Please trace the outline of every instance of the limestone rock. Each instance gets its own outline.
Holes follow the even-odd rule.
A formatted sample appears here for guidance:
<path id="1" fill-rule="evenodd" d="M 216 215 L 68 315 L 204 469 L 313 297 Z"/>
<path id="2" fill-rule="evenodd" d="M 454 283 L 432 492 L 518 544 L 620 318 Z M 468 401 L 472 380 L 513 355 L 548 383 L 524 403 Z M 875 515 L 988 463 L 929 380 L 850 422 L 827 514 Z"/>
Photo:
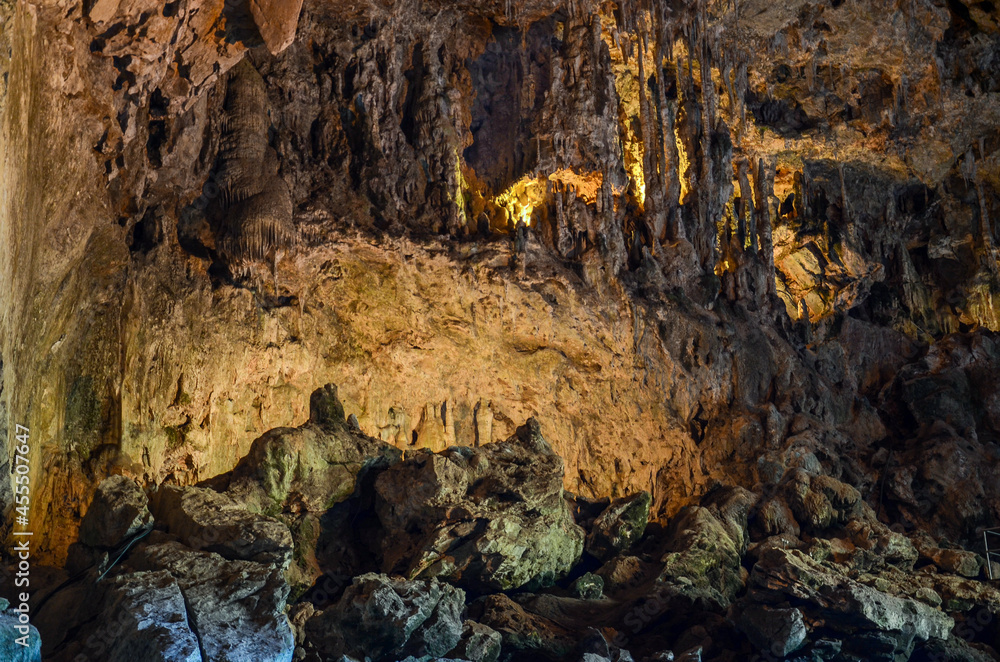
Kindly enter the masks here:
<path id="1" fill-rule="evenodd" d="M 250 10 L 256 24 L 265 43 L 272 54 L 276 55 L 284 50 L 294 41 L 300 12 L 302 7 L 302 0 L 249 0 Z"/>
<path id="2" fill-rule="evenodd" d="M 608 592 L 615 592 L 630 589 L 639 585 L 645 578 L 647 566 L 639 557 L 623 555 L 612 559 L 600 567 L 595 573 L 603 579 L 604 590 Z"/>
<path id="3" fill-rule="evenodd" d="M 193 549 L 215 552 L 230 560 L 243 560 L 276 565 L 284 569 L 291 561 L 293 549 L 292 536 L 287 526 L 277 520 L 247 511 L 229 497 L 207 488 L 166 486 L 157 491 L 154 508 L 157 521 L 166 526 L 167 531 L 179 537 L 182 542 Z"/>
<path id="4" fill-rule="evenodd" d="M 576 579 L 571 586 L 571 590 L 575 596 L 581 599 L 590 600 L 600 599 L 603 595 L 604 583 L 604 579 L 599 575 L 588 572 Z"/>
<path id="5" fill-rule="evenodd" d="M 505 655 L 511 654 L 531 657 L 535 659 L 563 659 L 577 648 L 577 640 L 571 631 L 546 618 L 528 612 L 504 594 L 497 594 L 482 598 L 469 606 L 470 617 L 499 633 L 502 638 L 502 649 Z"/>
<path id="6" fill-rule="evenodd" d="M 458 645 L 449 653 L 450 657 L 466 660 L 470 662 L 497 662 L 501 652 L 501 635 L 488 626 L 471 620 L 463 622 L 461 637 Z"/>
<path id="7" fill-rule="evenodd" d="M 17 613 L 6 609 L 8 601 L 0 599 L 0 624 L 0 659 L 7 660 L 11 662 L 42 662 L 41 649 L 42 643 L 37 629 L 32 625 L 28 624 L 26 633 L 21 632 L 17 627 L 25 627 L 19 621 Z M 23 637 L 28 646 L 23 646 L 17 641 Z"/>
<path id="8" fill-rule="evenodd" d="M 414 577 L 439 577 L 476 590 L 507 590 L 520 587 L 530 588 L 548 585 L 569 571 L 582 554 L 584 532 L 573 520 L 562 490 L 563 462 L 542 437 L 538 423 L 531 419 L 506 441 L 475 448 L 453 447 L 439 454 L 421 452 L 387 469 L 376 479 L 377 511 L 384 531 L 381 555 L 384 570 Z"/>
<path id="9" fill-rule="evenodd" d="M 883 654 L 890 656 L 902 651 L 911 649 L 914 639 L 924 641 L 930 638 L 947 638 L 954 624 L 954 620 L 942 612 L 917 601 L 892 596 L 823 567 L 798 550 L 771 549 L 762 555 L 750 574 L 750 589 L 747 599 L 766 605 L 777 605 L 787 600 L 794 600 L 808 622 L 822 621 L 827 628 L 852 635 L 854 643 L 869 638 L 873 646 L 889 649 Z"/>
<path id="10" fill-rule="evenodd" d="M 595 520 L 586 541 L 585 550 L 600 560 L 605 561 L 627 549 L 641 538 L 648 522 L 652 495 L 644 491 L 613 501 Z"/>
<path id="11" fill-rule="evenodd" d="M 291 662 L 294 648 L 294 636 L 284 611 L 289 589 L 279 568 L 249 561 L 227 560 L 215 553 L 192 550 L 175 541 L 141 545 L 129 558 L 128 567 L 136 570 L 167 571 L 174 578 L 183 596 L 190 625 L 197 634 L 204 657 L 211 660 L 256 660 L 260 662 Z"/>
<path id="12" fill-rule="evenodd" d="M 667 552 L 661 559 L 662 567 L 659 574 L 659 581 L 677 584 L 682 591 L 686 585 L 707 592 L 720 608 L 725 609 L 738 592 L 743 588 L 745 571 L 741 565 L 740 543 L 733 540 L 718 519 L 706 508 L 699 506 L 684 508 L 671 522 L 667 532 Z"/>
<path id="13" fill-rule="evenodd" d="M 347 498 L 354 490 L 356 476 L 363 466 L 375 463 L 390 463 L 400 456 L 399 451 L 385 443 L 350 429 L 346 425 L 343 406 L 338 397 L 336 385 L 330 384 L 314 391 L 310 399 L 310 421 L 298 428 L 278 428 L 269 431 L 254 441 L 247 455 L 241 459 L 232 472 L 211 482 L 238 501 L 274 514 L 292 510 L 321 514 L 333 505 Z"/>
<path id="14" fill-rule="evenodd" d="M 80 525 L 80 542 L 91 547 L 106 549 L 113 549 L 142 530 L 152 525 L 153 518 L 148 507 L 148 500 L 145 493 L 132 479 L 119 475 L 107 478 L 99 484 L 93 500 Z"/>
<path id="15" fill-rule="evenodd" d="M 167 570 L 129 573 L 109 579 L 107 605 L 102 612 L 96 636 L 98 640 L 109 642 L 106 662 L 203 662 L 198 639 L 191 628 L 183 595 L 177 582 Z"/>
<path id="16" fill-rule="evenodd" d="M 784 609 L 767 607 L 760 605 L 751 605 L 742 610 L 736 621 L 738 626 L 758 649 L 779 657 L 784 657 L 802 647 L 806 640 L 807 631 L 801 612 L 795 608 Z"/>
<path id="17" fill-rule="evenodd" d="M 357 577 L 336 605 L 314 616 L 306 625 L 307 637 L 310 645 L 325 655 L 345 654 L 380 662 L 391 662 L 409 655 L 439 657 L 445 656 L 459 644 L 463 633 L 462 611 L 465 604 L 465 592 L 435 579 L 423 580 L 405 580 L 372 573 Z"/>

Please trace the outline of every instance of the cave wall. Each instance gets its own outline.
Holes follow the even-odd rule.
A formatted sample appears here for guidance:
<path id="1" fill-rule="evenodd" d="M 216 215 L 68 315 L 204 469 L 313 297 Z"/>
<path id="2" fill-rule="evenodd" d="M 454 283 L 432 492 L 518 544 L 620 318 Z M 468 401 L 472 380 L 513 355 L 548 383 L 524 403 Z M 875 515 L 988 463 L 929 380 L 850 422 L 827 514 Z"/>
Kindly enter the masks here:
<path id="1" fill-rule="evenodd" d="M 999 215 L 997 13 L 990 3 L 920 1 L 885 10 L 881 3 L 682 2 L 653 4 L 399 2 L 389 6 L 306 0 L 287 49 L 264 40 L 256 17 L 240 2 L 5 4 L 1 228 L 8 251 L 3 263 L 3 402 L 8 431 L 18 422 L 32 427 L 33 522 L 45 535 L 41 553 L 60 560 L 100 476 L 124 472 L 147 484 L 197 482 L 230 469 L 262 432 L 304 422 L 309 392 L 332 380 L 365 431 L 405 448 L 483 443 L 506 436 L 533 414 L 567 464 L 567 488 L 594 497 L 652 488 L 657 512 L 669 514 L 717 480 L 753 485 L 798 462 L 817 462 L 871 494 L 884 494 L 890 448 L 931 434 L 879 395 L 948 333 L 997 328 L 994 223 Z M 936 444 L 978 443 L 966 452 L 990 468 L 996 419 L 982 415 Z M 962 531 L 997 514 L 980 504 Z M 997 406 L 980 384 L 977 412 Z M 898 495 L 917 488 L 897 471 Z M 912 367 L 917 382 L 936 367 Z"/>

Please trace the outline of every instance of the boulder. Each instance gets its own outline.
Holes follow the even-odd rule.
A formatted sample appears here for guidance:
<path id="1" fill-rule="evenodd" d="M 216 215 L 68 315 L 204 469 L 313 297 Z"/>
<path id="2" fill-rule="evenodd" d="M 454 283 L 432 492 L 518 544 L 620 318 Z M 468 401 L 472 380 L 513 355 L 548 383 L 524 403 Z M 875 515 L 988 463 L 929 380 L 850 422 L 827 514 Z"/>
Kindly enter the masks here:
<path id="1" fill-rule="evenodd" d="M 576 598 L 588 600 L 594 600 L 599 599 L 603 596 L 604 581 L 602 577 L 593 573 L 588 572 L 576 579 L 571 586 L 571 590 Z"/>
<path id="2" fill-rule="evenodd" d="M 463 633 L 462 613 L 465 603 L 464 591 L 434 579 L 422 580 L 408 580 L 370 573 L 355 578 L 337 604 L 315 615 L 306 623 L 306 635 L 310 646 L 326 655 L 348 655 L 377 662 L 390 662 L 402 659 L 407 655 L 439 657 L 446 655 L 460 644 Z"/>
<path id="3" fill-rule="evenodd" d="M 800 551 L 772 548 L 762 553 L 750 576 L 748 595 L 741 601 L 744 606 L 755 605 L 780 607 L 789 601 L 794 602 L 808 623 L 822 623 L 826 629 L 851 635 L 844 640 L 862 650 L 869 646 L 868 659 L 892 660 L 897 655 L 908 654 L 915 640 L 924 641 L 930 638 L 947 638 L 954 624 L 954 620 L 942 612 L 918 601 L 894 596 L 860 583 L 821 564 Z"/>
<path id="4" fill-rule="evenodd" d="M 571 631 L 549 619 L 528 612 L 503 593 L 484 597 L 469 605 L 469 616 L 478 622 L 489 627 L 501 635 L 504 654 L 513 656 L 517 659 L 561 660 L 567 657 L 577 648 L 577 636 Z"/>
<path id="5" fill-rule="evenodd" d="M 602 561 L 606 561 L 627 549 L 641 538 L 648 522 L 651 503 L 651 494 L 645 491 L 613 501 L 595 520 L 586 541 L 585 550 Z"/>
<path id="6" fill-rule="evenodd" d="M 109 644 L 104 659 L 108 662 L 203 662 L 198 640 L 189 623 L 183 595 L 177 582 L 167 570 L 131 573 L 109 579 L 107 602 L 100 619 L 100 626 L 96 634 L 98 640 Z"/>
<path id="7" fill-rule="evenodd" d="M 612 559 L 599 568 L 594 574 L 602 578 L 604 591 L 611 593 L 634 588 L 647 579 L 647 564 L 637 557 L 633 556 L 619 556 Z"/>
<path id="8" fill-rule="evenodd" d="M 321 514 L 354 493 L 357 474 L 367 465 L 393 463 L 402 455 L 397 449 L 347 426 L 342 403 L 338 399 L 336 385 L 329 384 L 313 392 L 310 401 L 310 421 L 297 428 L 276 428 L 267 432 L 253 442 L 249 451 L 230 473 L 209 481 L 208 485 L 226 493 L 236 501 L 267 514 L 299 512 Z"/>
<path id="9" fill-rule="evenodd" d="M 27 634 L 21 632 L 18 628 L 23 626 L 19 621 L 19 616 L 17 612 L 7 609 L 8 605 L 6 600 L 0 598 L 0 660 L 12 662 L 41 662 L 41 640 L 38 630 L 32 625 L 27 625 L 28 630 Z M 27 646 L 23 646 L 20 642 L 27 643 Z"/>
<path id="10" fill-rule="evenodd" d="M 845 524 L 850 520 L 859 516 L 862 511 L 862 499 L 857 489 L 828 476 L 814 474 L 802 469 L 790 470 L 783 480 L 782 489 L 784 497 L 796 519 L 803 529 L 811 533 L 821 533 L 832 526 Z"/>
<path id="11" fill-rule="evenodd" d="M 476 448 L 452 447 L 440 453 L 420 452 L 388 468 L 375 480 L 376 508 L 383 530 L 381 557 L 383 571 L 411 577 L 438 577 L 478 592 L 501 591 L 519 588 L 530 590 L 549 585 L 567 573 L 582 555 L 584 531 L 574 522 L 562 488 L 564 460 L 554 453 L 541 435 L 538 423 L 531 419 L 508 440 Z"/>
<path id="12" fill-rule="evenodd" d="M 769 607 L 762 605 L 750 605 L 741 611 L 736 620 L 737 627 L 744 632 L 753 644 L 760 650 L 778 657 L 784 657 L 802 647 L 807 637 L 807 630 L 801 612 L 795 608 L 782 609 Z"/>
<path id="13" fill-rule="evenodd" d="M 157 491 L 154 506 L 157 521 L 166 526 L 166 530 L 192 549 L 213 551 L 230 560 L 243 560 L 279 565 L 283 570 L 291 563 L 293 548 L 292 536 L 286 525 L 272 518 L 249 512 L 227 496 L 207 488 L 166 486 Z"/>
<path id="14" fill-rule="evenodd" d="M 153 518 L 148 507 L 148 500 L 146 494 L 136 482 L 124 476 L 117 475 L 107 478 L 98 485 L 94 498 L 81 522 L 79 533 L 80 542 L 93 548 L 113 549 L 152 525 Z"/>
<path id="15" fill-rule="evenodd" d="M 127 563 L 128 568 L 138 571 L 167 571 L 175 580 L 183 596 L 191 628 L 198 636 L 203 656 L 209 660 L 271 662 L 290 662 L 294 651 L 294 636 L 284 611 L 289 589 L 280 567 L 242 560 L 228 560 L 216 553 L 192 550 L 175 541 L 142 544 L 133 552 Z"/>
<path id="16" fill-rule="evenodd" d="M 674 584 L 683 592 L 690 592 L 700 598 L 706 595 L 723 611 L 743 587 L 745 571 L 741 566 L 740 542 L 734 541 L 723 525 L 706 507 L 690 506 L 680 511 L 671 522 L 667 530 L 667 541 L 666 552 L 661 559 L 662 567 L 658 578 L 658 582 Z"/>
<path id="17" fill-rule="evenodd" d="M 463 623 L 461 637 L 458 645 L 449 653 L 449 657 L 467 660 L 471 662 L 497 662 L 501 651 L 502 638 L 500 634 L 491 628 L 475 621 L 468 620 Z"/>

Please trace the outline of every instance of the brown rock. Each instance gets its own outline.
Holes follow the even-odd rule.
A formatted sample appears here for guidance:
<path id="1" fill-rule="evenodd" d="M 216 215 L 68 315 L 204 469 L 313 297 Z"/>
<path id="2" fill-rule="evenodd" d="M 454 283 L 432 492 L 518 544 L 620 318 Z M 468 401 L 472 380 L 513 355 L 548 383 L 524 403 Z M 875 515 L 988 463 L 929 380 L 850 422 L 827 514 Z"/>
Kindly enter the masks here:
<path id="1" fill-rule="evenodd" d="M 263 39 L 271 53 L 276 55 L 287 48 L 294 41 L 303 0 L 249 0 L 251 13 Z"/>

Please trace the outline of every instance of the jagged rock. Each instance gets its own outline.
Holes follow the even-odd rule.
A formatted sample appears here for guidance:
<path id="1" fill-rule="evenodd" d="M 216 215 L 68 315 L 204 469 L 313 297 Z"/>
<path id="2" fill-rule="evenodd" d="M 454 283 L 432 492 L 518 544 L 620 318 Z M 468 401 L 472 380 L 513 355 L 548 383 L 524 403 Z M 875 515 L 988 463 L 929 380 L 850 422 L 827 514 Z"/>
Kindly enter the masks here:
<path id="1" fill-rule="evenodd" d="M 932 589 L 925 587 L 921 587 L 915 592 L 914 597 L 928 605 L 935 608 L 940 607 L 942 603 L 942 599 L 940 595 Z"/>
<path id="2" fill-rule="evenodd" d="M 384 572 L 398 572 L 410 577 L 439 577 L 475 590 L 503 590 L 546 586 L 568 572 L 582 554 L 584 531 L 574 523 L 562 491 L 563 461 L 542 438 L 538 423 L 531 419 L 508 440 L 476 448 L 454 447 L 438 454 L 423 451 L 387 469 L 376 479 L 377 511 L 384 530 L 381 554 Z"/>
<path id="3" fill-rule="evenodd" d="M 148 507 L 148 500 L 144 491 L 131 479 L 117 474 L 106 479 L 99 484 L 93 500 L 80 525 L 80 542 L 93 548 L 113 549 L 152 524 L 153 518 Z"/>
<path id="4" fill-rule="evenodd" d="M 801 612 L 795 608 L 784 609 L 767 607 L 762 605 L 750 605 L 741 611 L 736 621 L 737 625 L 748 637 L 757 648 L 765 653 L 769 653 L 777 657 L 785 657 L 803 646 L 807 636 L 807 630 Z"/>
<path id="5" fill-rule="evenodd" d="M 107 643 L 106 657 L 101 658 L 109 662 L 203 662 L 198 640 L 189 623 L 184 597 L 177 582 L 168 570 L 149 572 L 136 572 L 110 578 L 106 606 L 102 611 L 99 627 L 95 634 L 97 640 Z"/>
<path id="6" fill-rule="evenodd" d="M 913 662 L 995 662 L 996 657 L 983 649 L 981 644 L 972 644 L 956 636 L 952 636 L 947 639 L 931 639 L 917 647 L 910 659 Z"/>
<path id="7" fill-rule="evenodd" d="M 750 576 L 750 591 L 744 600 L 751 604 L 773 605 L 778 606 L 788 600 L 794 600 L 809 623 L 822 622 L 826 628 L 849 634 L 849 644 L 860 651 L 870 645 L 869 659 L 893 659 L 896 654 L 909 654 L 915 640 L 925 641 L 930 638 L 946 638 L 955 622 L 944 613 L 917 601 L 892 596 L 862 584 L 822 566 L 798 550 L 772 549 L 761 555 Z"/>
<path id="8" fill-rule="evenodd" d="M 383 442 L 347 428 L 342 404 L 338 398 L 336 385 L 328 384 L 313 393 L 310 399 L 310 421 L 299 428 L 278 428 L 269 431 L 254 441 L 247 455 L 242 458 L 230 474 L 212 481 L 212 485 L 224 490 L 238 502 L 250 504 L 272 514 L 295 507 L 306 512 L 320 514 L 352 494 L 358 472 L 367 464 L 391 462 L 400 457 L 400 451 Z"/>
<path id="9" fill-rule="evenodd" d="M 617 556 L 606 563 L 594 573 L 603 579 L 605 592 L 613 592 L 635 588 L 646 578 L 646 566 L 640 558 L 633 556 Z"/>
<path id="10" fill-rule="evenodd" d="M 575 596 L 581 599 L 590 600 L 600 599 L 603 595 L 604 583 L 604 579 L 599 575 L 588 572 L 576 579 L 571 586 L 571 590 Z"/>
<path id="11" fill-rule="evenodd" d="M 276 55 L 286 49 L 294 40 L 299 16 L 302 6 L 302 0 L 250 0 L 249 4 L 251 13 L 265 43 L 272 54 Z"/>
<path id="12" fill-rule="evenodd" d="M 492 628 L 477 622 L 469 620 L 463 622 L 460 643 L 448 654 L 452 657 L 475 662 L 497 662 L 501 651 L 502 636 Z"/>
<path id="13" fill-rule="evenodd" d="M 314 555 L 323 525 L 320 519 L 334 506 L 348 499 L 356 490 L 358 477 L 367 471 L 382 468 L 398 460 L 401 454 L 397 449 L 347 426 L 343 407 L 334 384 L 328 384 L 313 391 L 310 400 L 310 417 L 307 423 L 297 428 L 279 428 L 269 431 L 254 441 L 248 453 L 231 472 L 206 483 L 251 510 L 281 518 L 290 528 L 296 549 L 295 564 L 290 571 L 290 582 L 309 586 L 322 572 Z M 336 536 L 341 539 L 346 535 L 338 532 Z"/>
<path id="14" fill-rule="evenodd" d="M 740 542 L 734 541 L 718 519 L 706 508 L 698 506 L 684 508 L 671 522 L 667 532 L 667 552 L 661 559 L 662 566 L 658 581 L 676 584 L 683 592 L 688 585 L 699 591 L 706 591 L 709 597 L 723 610 L 743 587 L 746 573 L 741 564 Z"/>
<path id="15" fill-rule="evenodd" d="M 18 612 L 8 609 L 9 605 L 8 600 L 0 598 L 0 659 L 11 662 L 42 662 L 41 650 L 42 642 L 38 631 L 31 623 L 25 624 L 20 622 Z"/>
<path id="16" fill-rule="evenodd" d="M 135 570 L 166 571 L 174 578 L 183 596 L 191 629 L 197 634 L 203 656 L 210 660 L 253 660 L 261 662 L 290 662 L 295 648 L 294 636 L 284 610 L 289 589 L 280 569 L 275 566 L 240 560 L 227 560 L 215 553 L 191 550 L 177 542 L 168 542 L 140 545 L 129 558 L 127 566 Z"/>
<path id="17" fill-rule="evenodd" d="M 650 493 L 645 491 L 615 500 L 596 518 L 587 537 L 585 550 L 602 561 L 606 561 L 627 549 L 641 538 L 648 522 L 650 506 L 652 501 Z"/>
<path id="18" fill-rule="evenodd" d="M 938 548 L 927 550 L 926 556 L 938 567 L 945 572 L 957 574 L 966 577 L 974 578 L 979 576 L 983 565 L 983 558 L 973 552 L 962 550 Z"/>
<path id="19" fill-rule="evenodd" d="M 860 493 L 854 488 L 828 476 L 811 474 L 803 469 L 797 469 L 790 472 L 783 481 L 784 495 L 799 524 L 806 530 L 815 533 L 821 532 L 836 524 L 844 524 L 861 513 L 862 502 Z"/>
<path id="20" fill-rule="evenodd" d="M 215 552 L 230 560 L 243 560 L 277 565 L 283 569 L 291 562 L 293 549 L 292 536 L 287 526 L 277 520 L 247 511 L 227 496 L 207 488 L 164 486 L 155 494 L 154 507 L 157 521 L 165 525 L 168 532 L 179 537 L 182 542 L 193 549 Z"/>
<path id="21" fill-rule="evenodd" d="M 382 662 L 391 662 L 409 655 L 437 657 L 446 655 L 458 645 L 463 633 L 462 611 L 465 603 L 465 592 L 435 579 L 423 580 L 406 580 L 370 573 L 356 578 L 337 604 L 314 616 L 306 625 L 308 644 L 325 655 L 350 655 Z"/>
<path id="22" fill-rule="evenodd" d="M 562 660 L 577 648 L 577 639 L 571 631 L 546 618 L 528 612 L 504 594 L 489 595 L 469 605 L 469 614 L 471 618 L 489 627 L 501 635 L 504 655 L 513 655 L 530 656 L 536 659 Z"/>

